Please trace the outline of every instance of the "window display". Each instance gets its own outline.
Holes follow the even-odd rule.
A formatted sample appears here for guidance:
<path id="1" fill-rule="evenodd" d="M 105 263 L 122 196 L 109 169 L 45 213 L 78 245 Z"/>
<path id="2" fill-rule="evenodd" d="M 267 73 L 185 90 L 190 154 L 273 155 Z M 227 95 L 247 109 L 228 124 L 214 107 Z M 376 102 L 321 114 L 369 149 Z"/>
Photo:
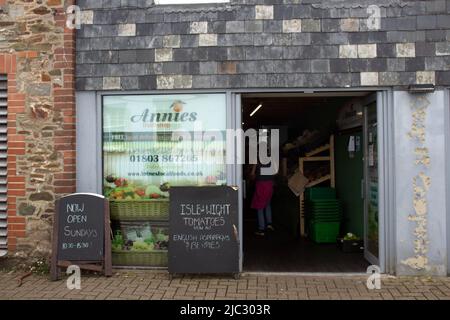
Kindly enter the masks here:
<path id="1" fill-rule="evenodd" d="M 165 251 L 166 246 L 162 240 L 165 228 L 155 229 L 154 222 L 165 221 L 167 226 L 169 207 L 170 187 L 178 186 L 226 185 L 225 149 L 226 143 L 226 103 L 224 94 L 181 94 L 177 95 L 115 95 L 103 97 L 103 193 L 110 201 L 111 219 L 119 223 L 114 223 L 113 262 L 117 264 L 132 264 L 128 258 L 124 260 L 123 255 L 132 252 L 152 254 Z M 152 265 L 149 259 L 138 264 Z M 134 228 L 126 224 L 133 223 Z"/>

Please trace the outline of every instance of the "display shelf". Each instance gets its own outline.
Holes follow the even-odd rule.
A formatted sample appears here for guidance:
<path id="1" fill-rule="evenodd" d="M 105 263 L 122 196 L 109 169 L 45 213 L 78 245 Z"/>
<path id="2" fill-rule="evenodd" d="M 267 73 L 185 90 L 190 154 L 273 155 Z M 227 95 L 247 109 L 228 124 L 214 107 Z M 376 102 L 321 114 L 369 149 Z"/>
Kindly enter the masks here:
<path id="1" fill-rule="evenodd" d="M 305 156 L 299 158 L 299 168 L 300 172 L 304 175 L 305 163 L 322 162 L 328 162 L 329 170 L 329 174 L 319 177 L 313 180 L 309 181 L 305 188 L 307 188 L 319 185 L 323 183 L 329 182 L 330 187 L 335 188 L 335 176 L 334 153 L 334 135 L 331 135 L 329 141 L 325 144 L 305 154 Z M 303 238 L 305 235 L 305 214 L 303 204 L 305 197 L 304 192 L 300 194 L 300 234 Z"/>

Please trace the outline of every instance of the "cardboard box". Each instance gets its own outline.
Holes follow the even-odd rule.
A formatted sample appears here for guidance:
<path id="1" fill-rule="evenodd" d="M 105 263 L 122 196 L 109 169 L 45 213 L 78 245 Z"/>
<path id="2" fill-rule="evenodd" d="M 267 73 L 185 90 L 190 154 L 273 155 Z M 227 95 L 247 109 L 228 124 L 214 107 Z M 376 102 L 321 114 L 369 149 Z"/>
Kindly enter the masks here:
<path id="1" fill-rule="evenodd" d="M 305 188 L 309 181 L 299 170 L 295 174 L 290 177 L 288 181 L 288 185 L 291 191 L 297 196 L 298 196 L 303 193 Z"/>

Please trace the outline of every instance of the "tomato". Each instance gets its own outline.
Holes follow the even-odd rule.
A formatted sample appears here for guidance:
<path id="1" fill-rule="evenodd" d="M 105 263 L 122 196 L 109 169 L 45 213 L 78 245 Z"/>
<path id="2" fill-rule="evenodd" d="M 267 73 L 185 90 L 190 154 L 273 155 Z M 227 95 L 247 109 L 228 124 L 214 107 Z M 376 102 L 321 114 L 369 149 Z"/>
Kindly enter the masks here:
<path id="1" fill-rule="evenodd" d="M 127 186 L 127 184 L 128 184 L 126 179 L 122 178 L 117 178 L 114 182 L 114 184 L 118 187 L 123 186 Z"/>
<path id="2" fill-rule="evenodd" d="M 151 198 L 155 199 L 160 197 L 160 195 L 156 193 L 152 193 L 151 195 L 150 193 L 150 198 Z"/>
<path id="3" fill-rule="evenodd" d="M 145 190 L 141 189 L 137 189 L 136 192 L 136 194 L 142 197 L 143 196 L 145 196 Z"/>

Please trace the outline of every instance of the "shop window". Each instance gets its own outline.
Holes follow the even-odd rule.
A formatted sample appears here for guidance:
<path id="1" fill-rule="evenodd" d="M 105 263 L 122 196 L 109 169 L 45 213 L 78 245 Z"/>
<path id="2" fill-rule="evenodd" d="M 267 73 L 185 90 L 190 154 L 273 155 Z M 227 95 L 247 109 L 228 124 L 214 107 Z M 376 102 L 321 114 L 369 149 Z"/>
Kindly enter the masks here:
<path id="1" fill-rule="evenodd" d="M 6 255 L 8 243 L 7 240 L 7 75 L 0 75 L 0 256 Z"/>
<path id="2" fill-rule="evenodd" d="M 114 237 L 113 242 L 113 262 L 117 265 L 131 265 L 164 266 L 167 261 L 168 224 L 170 189 L 174 186 L 226 185 L 225 145 L 226 107 L 225 94 L 184 94 L 180 95 L 115 95 L 103 97 L 103 193 L 110 201 Z"/>

